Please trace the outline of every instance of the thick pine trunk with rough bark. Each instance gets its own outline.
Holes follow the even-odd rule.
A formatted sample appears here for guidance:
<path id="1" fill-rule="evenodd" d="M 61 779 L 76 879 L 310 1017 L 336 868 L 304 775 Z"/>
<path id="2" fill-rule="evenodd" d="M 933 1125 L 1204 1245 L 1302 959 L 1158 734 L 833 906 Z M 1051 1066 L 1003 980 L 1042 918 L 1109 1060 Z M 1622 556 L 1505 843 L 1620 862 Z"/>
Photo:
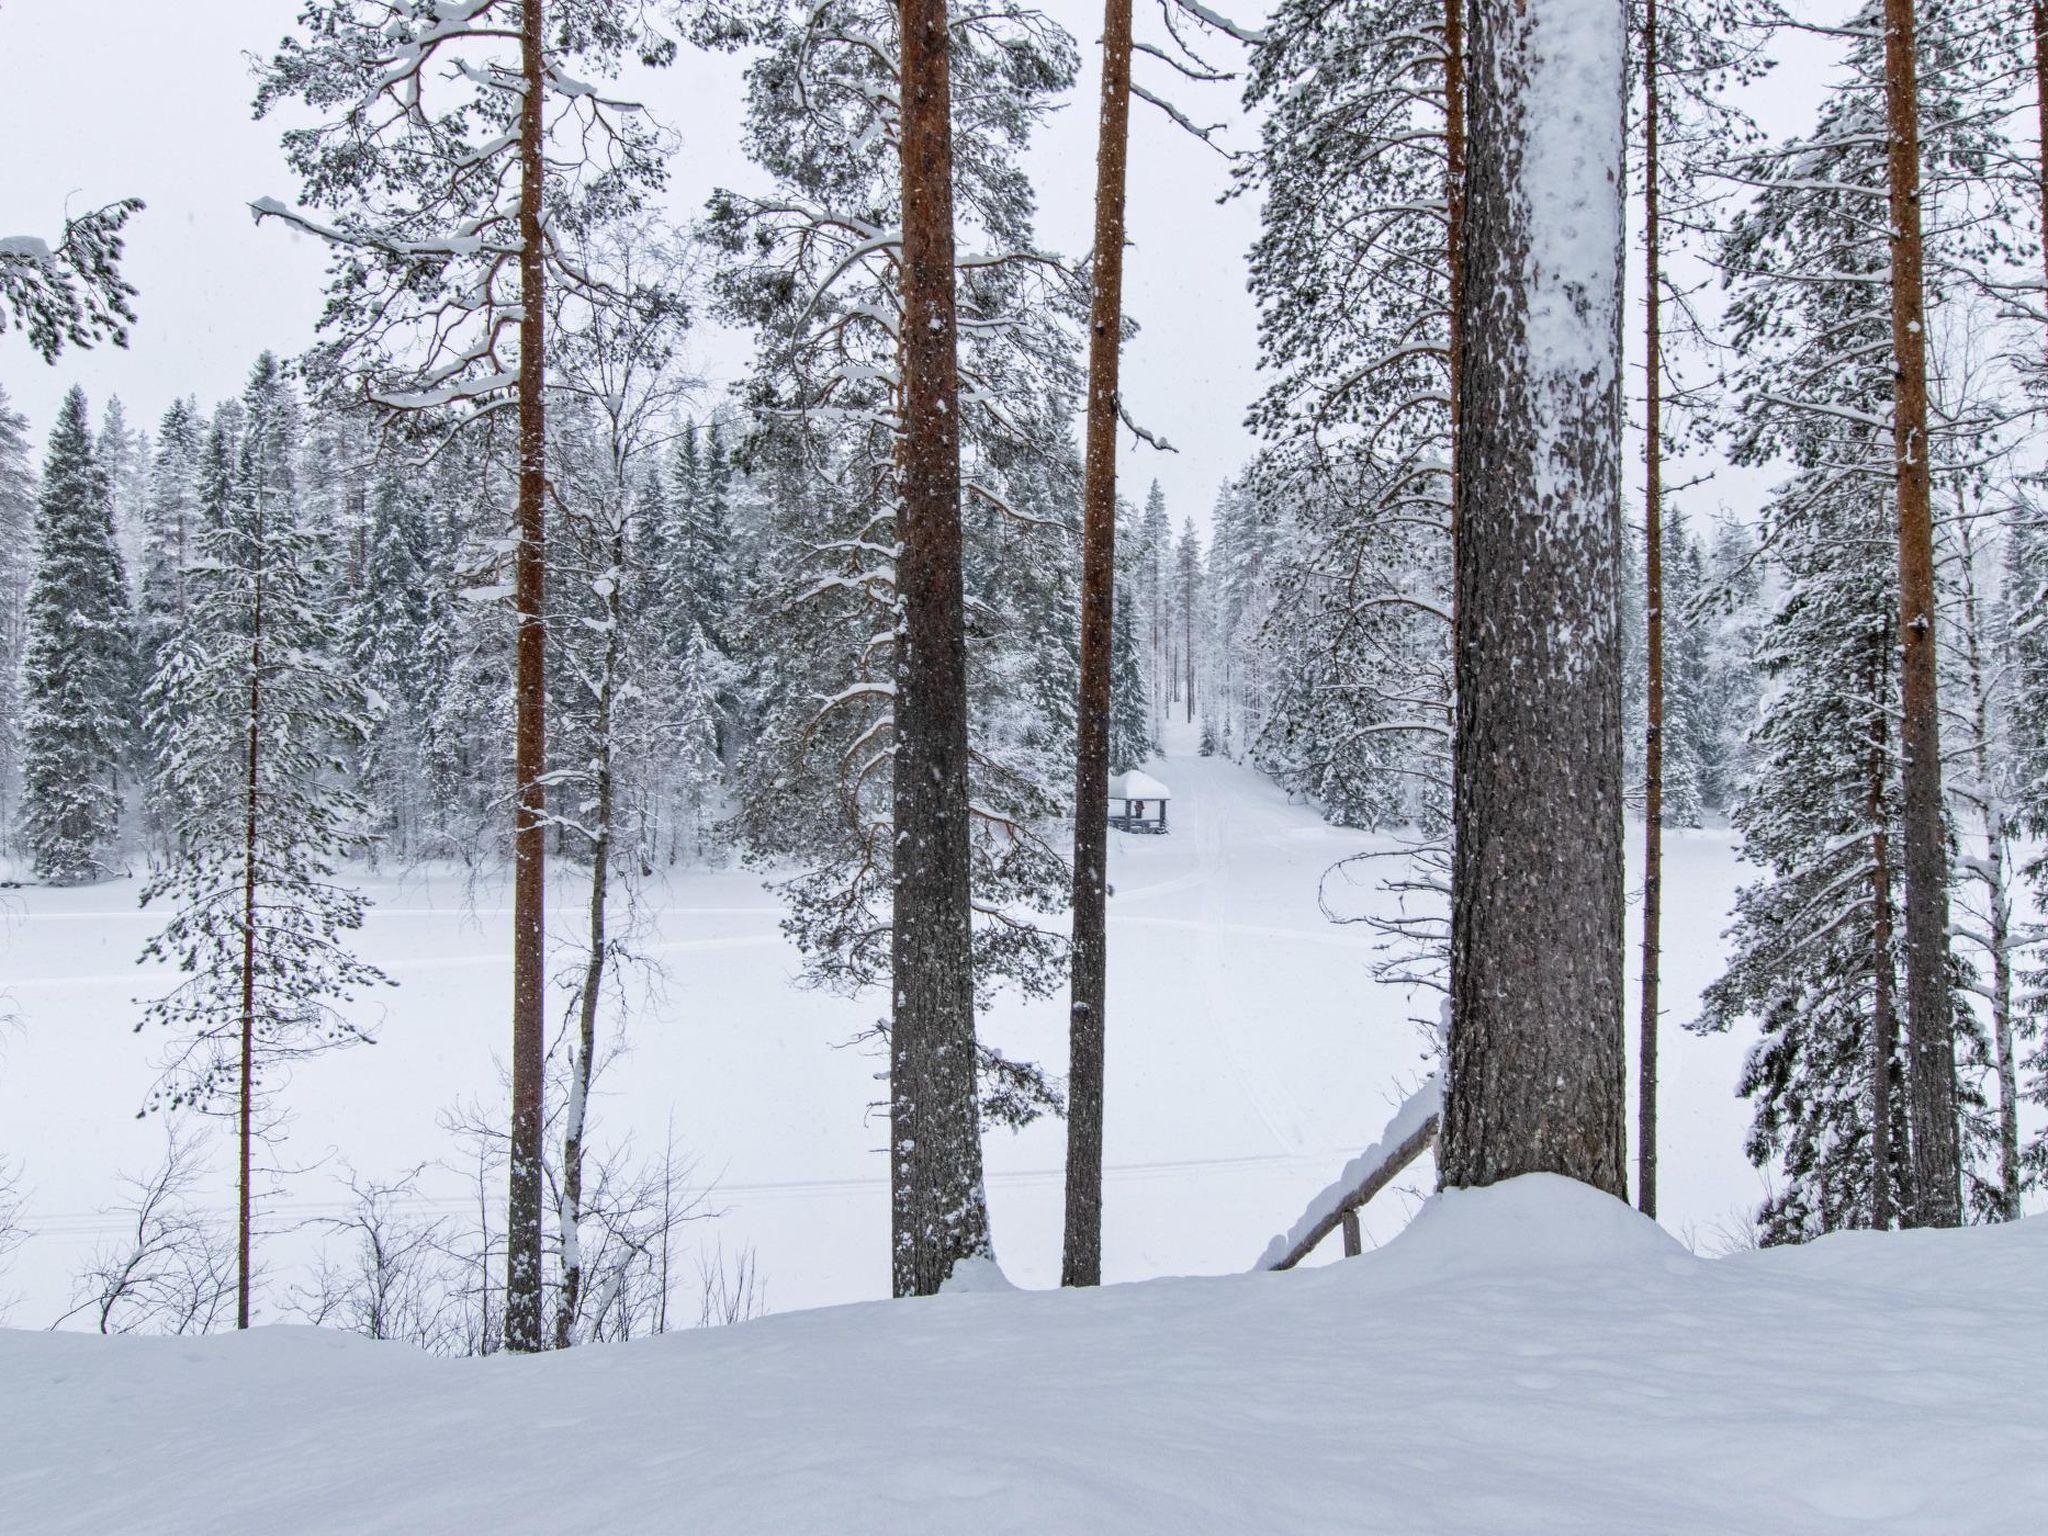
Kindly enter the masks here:
<path id="1" fill-rule="evenodd" d="M 522 9 L 521 53 L 526 92 L 520 118 L 519 216 L 521 309 L 518 391 L 518 466 L 513 596 L 516 604 L 514 762 L 515 791 L 513 985 L 505 1347 L 518 1352 L 538 1351 L 544 1344 L 542 1305 L 543 1065 L 545 969 L 544 861 L 545 681 L 544 616 L 545 530 L 543 154 L 543 0 L 527 0 Z"/>
<path id="2" fill-rule="evenodd" d="M 1936 644 L 1936 602 L 1932 534 L 1915 21 L 1913 0 L 1885 0 L 1892 331 L 1896 373 L 1894 412 L 1900 586 L 1901 702 L 1908 1118 L 1914 1193 L 1908 1216 L 1913 1225 L 1955 1226 L 1962 1220 L 1960 1152 L 1949 961 L 1949 868 L 1942 790 Z"/>
<path id="3" fill-rule="evenodd" d="M 1664 708 L 1662 578 L 1661 343 L 1658 30 L 1657 0 L 1645 0 L 1642 27 L 1645 113 L 1646 389 L 1645 491 L 1647 699 L 1641 995 L 1639 1025 L 1637 1204 L 1644 1215 L 1656 1216 L 1659 981 L 1661 944 L 1662 741 Z"/>
<path id="4" fill-rule="evenodd" d="M 1567 1174 L 1626 1199 L 1620 680 L 1621 246 L 1624 15 L 1621 0 L 1471 0 L 1468 12 L 1468 129 L 1461 337 L 1460 522 L 1456 550 L 1456 715 L 1451 983 L 1453 1012 L 1440 1165 L 1445 1186 L 1480 1186 L 1533 1171 Z"/>
<path id="5" fill-rule="evenodd" d="M 1106 0 L 1104 23 L 1083 501 L 1081 617 L 1073 875 L 1068 1120 L 1062 1284 L 1091 1286 L 1100 1282 L 1101 1254 L 1106 972 L 1106 846 L 1115 579 L 1116 460 L 1132 21 L 1130 0 Z"/>
<path id="6" fill-rule="evenodd" d="M 901 610 L 895 662 L 893 997 L 891 1043 L 893 1282 L 896 1295 L 929 1294 L 945 1282 L 958 1260 L 990 1253 L 975 1086 L 966 671 L 960 505 L 961 494 L 948 33 L 946 0 L 901 0 L 902 374 L 897 583 Z"/>

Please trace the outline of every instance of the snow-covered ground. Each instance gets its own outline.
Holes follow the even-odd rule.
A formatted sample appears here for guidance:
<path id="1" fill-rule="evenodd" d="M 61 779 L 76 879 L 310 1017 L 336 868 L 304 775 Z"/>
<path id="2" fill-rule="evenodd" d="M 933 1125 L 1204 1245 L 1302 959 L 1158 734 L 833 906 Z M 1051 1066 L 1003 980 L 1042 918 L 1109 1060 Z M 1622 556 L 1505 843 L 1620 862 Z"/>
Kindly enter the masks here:
<path id="1" fill-rule="evenodd" d="M 1381 1533 L 1385 1536 L 1805 1536 L 1857 1532 L 1950 1536 L 2037 1531 L 2048 1500 L 2048 1422 L 2038 1396 L 2048 1372 L 2048 1220 L 1956 1232 L 1835 1236 L 1806 1248 L 1701 1260 L 1620 1203 L 1567 1180 L 1538 1176 L 1443 1198 L 1384 1250 L 1318 1270 L 1111 1286 L 1095 1292 L 967 1294 L 838 1308 L 526 1359 L 433 1360 L 402 1346 L 298 1328 L 189 1340 L 0 1334 L 8 1434 L 0 1454 L 0 1523 L 23 1532 L 361 1536 L 454 1532 L 900 1533 Z"/>
<path id="2" fill-rule="evenodd" d="M 1113 835 L 1104 1275 L 1116 1280 L 1243 1270 L 1383 1123 L 1426 1068 L 1418 1018 L 1437 1006 L 1369 983 L 1370 930 L 1331 923 L 1318 905 L 1318 879 L 1338 858 L 1386 843 L 1328 825 L 1249 768 L 1195 755 L 1184 731 L 1150 769 L 1175 791 L 1167 837 Z M 792 987 L 797 958 L 779 932 L 774 899 L 745 871 L 678 871 L 644 894 L 642 949 L 663 973 L 628 1025 L 629 1053 L 610 1070 L 599 1105 L 605 1134 L 659 1145 L 670 1125 L 722 1215 L 691 1238 L 755 1252 L 771 1310 L 799 1308 L 885 1296 L 887 1204 L 876 1056 L 846 1044 L 881 1012 L 877 997 L 849 1000 Z M 78 1261 L 108 1229 L 119 1174 L 149 1169 L 164 1144 L 157 1117 L 137 1120 L 161 1042 L 132 1032 L 144 997 L 164 979 L 134 962 L 161 915 L 137 908 L 134 882 L 8 892 L 0 916 L 0 983 L 15 1016 L 0 1032 L 0 1154 L 21 1164 L 31 1236 L 0 1281 L 15 1326 L 43 1326 L 63 1310 Z M 361 948 L 400 983 L 376 1001 L 378 1044 L 302 1064 L 285 1097 L 293 1118 L 280 1160 L 298 1168 L 266 1211 L 273 1260 L 298 1252 L 291 1224 L 339 1209 L 343 1165 L 383 1178 L 451 1154 L 438 1113 L 468 1096 L 495 1101 L 507 1026 L 509 918 L 503 893 L 444 873 L 364 877 L 374 903 Z M 1695 1039 L 1676 1028 L 1713 972 L 1739 867 L 1723 833 L 1672 834 L 1667 846 L 1667 999 L 1662 1215 L 1672 1232 L 1704 1240 L 1754 1203 L 1760 1185 L 1740 1152 L 1747 1109 L 1731 1095 L 1745 1041 Z M 1050 1122 L 989 1138 L 990 1194 L 1001 1262 L 1020 1285 L 1057 1283 L 1064 1127 Z M 1064 997 L 999 1005 L 986 1028 L 1007 1052 L 1065 1064 Z M 1374 1241 L 1392 1234 L 1435 1177 L 1426 1159 L 1367 1215 Z M 1332 904 L 1354 913 L 1378 900 L 1372 866 L 1331 888 Z M 566 972 L 581 890 L 571 875 L 553 907 Z M 422 1189 L 449 1210 L 466 1200 L 457 1179 L 429 1172 Z M 228 1212 L 227 1145 L 219 1142 L 220 1210 Z M 258 1318 L 283 1316 L 273 1296 Z"/>

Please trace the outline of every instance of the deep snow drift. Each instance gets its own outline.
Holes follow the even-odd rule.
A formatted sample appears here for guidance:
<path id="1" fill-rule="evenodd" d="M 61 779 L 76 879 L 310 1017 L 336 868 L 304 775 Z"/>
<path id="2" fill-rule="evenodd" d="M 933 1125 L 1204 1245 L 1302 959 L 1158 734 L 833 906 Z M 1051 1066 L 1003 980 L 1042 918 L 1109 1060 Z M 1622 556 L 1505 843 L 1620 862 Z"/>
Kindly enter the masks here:
<path id="1" fill-rule="evenodd" d="M 1618 1202 L 1562 1179 L 1538 1177 L 1434 1201 L 1400 1238 L 1364 1258 L 1291 1274 L 1151 1281 L 1085 1293 L 987 1291 L 776 1316 L 750 1324 L 525 1359 L 435 1361 L 402 1346 L 297 1328 L 184 1340 L 0 1332 L 8 1420 L 0 1488 L 9 1528 L 42 1533 L 552 1533 L 565 1528 L 640 1532 L 781 1533 L 1325 1532 L 1606 1536 L 1847 1532 L 2008 1533 L 2035 1529 L 2048 1502 L 2048 1218 L 1995 1229 L 1832 1237 L 1806 1248 L 1701 1260 Z"/>

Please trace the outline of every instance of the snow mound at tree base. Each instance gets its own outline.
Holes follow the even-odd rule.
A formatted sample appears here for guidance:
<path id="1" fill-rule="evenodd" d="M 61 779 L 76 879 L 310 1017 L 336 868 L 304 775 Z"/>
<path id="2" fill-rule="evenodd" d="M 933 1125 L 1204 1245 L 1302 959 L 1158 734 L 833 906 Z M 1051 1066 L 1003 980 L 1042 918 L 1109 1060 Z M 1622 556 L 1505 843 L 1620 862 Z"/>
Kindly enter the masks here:
<path id="1" fill-rule="evenodd" d="M 540 1357 L 457 1362 L 305 1328 L 185 1341 L 0 1332 L 0 1500 L 6 1528 L 25 1532 L 274 1533 L 725 1533 L 1372 1532 L 1379 1536 L 1680 1536 L 1684 1533 L 2003 1532 L 2035 1529 L 2048 1499 L 2048 1218 L 1995 1229 L 1834 1238 L 1801 1250 L 1698 1260 L 1617 1202 L 1561 1179 L 1532 1178 L 1440 1199 L 1386 1250 L 1310 1271 L 1140 1283 L 1085 1293 L 977 1292 L 778 1316 L 736 1327 Z"/>

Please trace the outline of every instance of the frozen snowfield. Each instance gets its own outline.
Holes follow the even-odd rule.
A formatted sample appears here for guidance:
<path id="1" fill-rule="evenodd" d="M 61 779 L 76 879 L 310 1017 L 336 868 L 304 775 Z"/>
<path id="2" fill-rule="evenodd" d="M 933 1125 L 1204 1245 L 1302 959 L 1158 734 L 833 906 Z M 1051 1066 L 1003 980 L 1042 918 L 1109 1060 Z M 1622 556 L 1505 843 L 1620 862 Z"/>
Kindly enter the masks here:
<path id="1" fill-rule="evenodd" d="M 0 1486 L 10 1528 L 37 1532 L 353 1536 L 459 1532 L 895 1533 L 1373 1533 L 1377 1536 L 1805 1536 L 1857 1532 L 1956 1536 L 2036 1530 L 2048 1491 L 2048 1420 L 2037 1410 L 2048 1354 L 2048 1220 L 1947 1233 L 1837 1236 L 1808 1247 L 1702 1260 L 1615 1200 L 1559 1178 L 1537 1176 L 1443 1198 L 1381 1252 L 1312 1271 L 1111 1286 L 1095 1292 L 966 1294 L 823 1310 L 534 1358 L 449 1361 L 309 1328 L 181 1340 L 0 1333 L 9 1427 Z"/>
<path id="2" fill-rule="evenodd" d="M 1325 824 L 1252 770 L 1196 754 L 1184 729 L 1151 768 L 1176 794 L 1167 837 L 1113 834 L 1105 1274 L 1111 1280 L 1243 1270 L 1381 1125 L 1426 1067 L 1417 1016 L 1435 1016 L 1434 998 L 1408 998 L 1366 980 L 1373 932 L 1330 922 L 1318 907 L 1318 877 L 1340 857 L 1385 843 Z M 677 871 L 644 895 L 642 948 L 663 970 L 627 1027 L 629 1049 L 600 1086 L 601 1134 L 658 1144 L 670 1125 L 721 1215 L 689 1236 L 755 1252 L 773 1311 L 886 1296 L 886 1180 L 876 1056 L 849 1044 L 882 1006 L 799 989 L 772 897 L 745 871 Z M 0 1283 L 14 1326 L 42 1327 L 63 1310 L 79 1259 L 107 1229 L 119 1173 L 146 1171 L 163 1147 L 156 1117 L 139 1120 L 160 1042 L 134 1032 L 139 998 L 164 981 L 134 960 L 160 916 L 137 908 L 133 881 L 80 889 L 7 891 L 0 931 L 0 979 L 16 1017 L 0 1037 L 0 1151 L 21 1163 L 33 1233 Z M 375 902 L 361 948 L 400 983 L 375 1001 L 379 1043 L 302 1064 L 284 1096 L 293 1120 L 279 1160 L 300 1169 L 267 1206 L 265 1252 L 287 1272 L 302 1243 L 290 1225 L 338 1209 L 342 1165 L 383 1178 L 451 1154 L 436 1114 L 467 1096 L 495 1102 L 509 1006 L 509 917 L 503 895 L 443 873 L 364 877 Z M 1747 1110 L 1731 1096 L 1744 1041 L 1697 1041 L 1677 1028 L 1711 974 L 1738 871 L 1724 833 L 1673 834 L 1669 840 L 1664 1218 L 1674 1233 L 1706 1237 L 1754 1202 L 1759 1184 L 1739 1151 Z M 1000 1259 L 1020 1285 L 1057 1283 L 1064 1127 L 1050 1122 L 988 1138 L 990 1191 Z M 1066 1015 L 1064 996 L 1035 1004 L 1006 999 L 987 1024 L 1000 1047 L 1064 1066 Z M 572 874 L 561 882 L 551 915 L 566 972 L 582 890 Z M 1396 1231 L 1415 1201 L 1396 1189 L 1367 1214 L 1377 1239 Z M 1380 899 L 1371 865 L 1330 895 L 1348 913 Z M 422 1187 L 448 1210 L 466 1201 L 457 1179 L 430 1172 Z M 230 1211 L 228 1142 L 217 1139 L 221 1211 Z M 1402 1182 L 1410 1192 L 1434 1185 L 1426 1159 Z"/>

